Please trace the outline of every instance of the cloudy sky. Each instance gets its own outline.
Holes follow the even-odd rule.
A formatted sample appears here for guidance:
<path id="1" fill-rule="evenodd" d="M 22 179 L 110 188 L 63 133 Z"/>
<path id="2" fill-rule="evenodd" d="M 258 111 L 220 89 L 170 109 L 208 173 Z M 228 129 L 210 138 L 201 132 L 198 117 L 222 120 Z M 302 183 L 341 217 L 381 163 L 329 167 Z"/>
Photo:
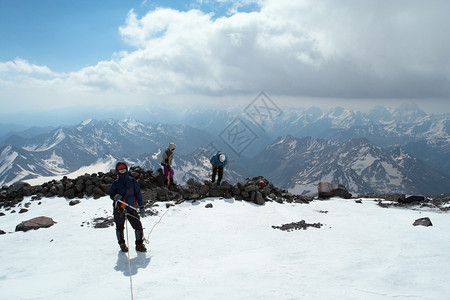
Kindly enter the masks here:
<path id="1" fill-rule="evenodd" d="M 398 102 L 414 102 L 427 112 L 450 112 L 450 20 L 447 15 L 450 10 L 450 0 L 383 0 L 371 1 L 349 0 L 197 0 L 187 1 L 115 0 L 0 0 L 0 99 L 3 113 L 70 107 L 70 109 L 93 106 L 150 106 L 160 102 L 169 104 L 206 102 L 215 104 L 251 101 L 261 90 L 281 102 L 309 105 L 316 103 L 369 106 Z"/>

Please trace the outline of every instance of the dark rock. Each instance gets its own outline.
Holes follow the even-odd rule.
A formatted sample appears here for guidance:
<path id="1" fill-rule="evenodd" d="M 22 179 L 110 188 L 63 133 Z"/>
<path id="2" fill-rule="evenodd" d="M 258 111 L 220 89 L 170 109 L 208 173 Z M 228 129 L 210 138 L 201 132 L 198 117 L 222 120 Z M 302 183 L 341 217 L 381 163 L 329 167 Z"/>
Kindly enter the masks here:
<path id="1" fill-rule="evenodd" d="M 230 185 L 227 181 L 222 181 L 220 185 L 221 188 L 225 190 L 231 191 L 233 187 L 234 186 Z"/>
<path id="2" fill-rule="evenodd" d="M 216 186 L 212 188 L 209 193 L 211 197 L 223 197 L 224 193 L 224 190 L 220 187 L 218 186 Z"/>
<path id="3" fill-rule="evenodd" d="M 213 208 L 213 204 L 211 203 L 207 203 L 209 204 L 206 204 L 205 208 Z"/>
<path id="4" fill-rule="evenodd" d="M 67 190 L 73 188 L 75 186 L 73 182 L 72 181 L 68 181 L 65 186 L 66 191 Z"/>
<path id="5" fill-rule="evenodd" d="M 192 186 L 196 186 L 198 185 L 196 181 L 194 179 L 190 178 L 186 183 L 187 185 Z"/>
<path id="6" fill-rule="evenodd" d="M 235 200 L 240 201 L 245 199 L 240 195 L 235 195 L 234 198 Z"/>
<path id="7" fill-rule="evenodd" d="M 138 172 L 130 172 L 130 176 L 136 179 L 139 179 L 140 175 Z"/>
<path id="8" fill-rule="evenodd" d="M 235 195 L 240 195 L 241 193 L 241 191 L 237 185 L 235 185 L 232 190 L 232 193 Z"/>
<path id="9" fill-rule="evenodd" d="M 207 185 L 203 185 L 200 190 L 202 198 L 203 197 L 207 197 L 209 195 L 210 187 Z"/>
<path id="10" fill-rule="evenodd" d="M 28 209 L 24 208 L 22 208 L 21 210 L 20 208 L 19 214 L 23 214 L 22 213 L 28 212 Z"/>
<path id="11" fill-rule="evenodd" d="M 336 196 L 346 199 L 348 199 L 352 196 L 343 185 L 335 183 L 321 182 L 319 182 L 318 187 L 318 194 L 319 198 L 328 198 Z"/>
<path id="12" fill-rule="evenodd" d="M 75 187 L 78 192 L 82 192 L 83 191 L 85 187 L 83 183 L 77 183 L 75 186 Z"/>
<path id="13" fill-rule="evenodd" d="M 106 194 L 110 194 L 109 193 L 111 186 L 110 184 L 102 184 L 100 187 L 102 191 Z"/>
<path id="14" fill-rule="evenodd" d="M 51 219 L 51 218 L 43 216 L 39 217 L 38 217 L 25 221 L 22 222 L 16 226 L 15 231 L 23 231 L 25 232 L 32 229 L 36 230 L 40 228 L 47 228 L 52 226 L 57 223 Z"/>
<path id="15" fill-rule="evenodd" d="M 272 228 L 277 229 L 279 229 L 285 231 L 289 231 L 302 229 L 305 230 L 309 227 L 320 228 L 324 225 L 320 223 L 314 223 L 310 224 L 305 222 L 307 221 L 304 220 L 300 220 L 302 221 L 290 223 L 288 224 L 284 224 L 280 226 L 272 226 Z"/>
<path id="16" fill-rule="evenodd" d="M 49 193 L 53 194 L 51 195 L 56 195 L 58 194 L 58 190 L 56 186 L 52 185 L 49 191 Z"/>
<path id="17" fill-rule="evenodd" d="M 93 219 L 94 227 L 95 228 L 106 228 L 114 225 L 114 220 L 112 217 L 108 218 L 104 217 L 100 217 Z"/>
<path id="18" fill-rule="evenodd" d="M 164 186 L 164 177 L 163 170 L 160 168 L 159 168 L 156 173 L 157 174 L 153 174 L 153 178 L 155 182 L 158 186 Z"/>
<path id="19" fill-rule="evenodd" d="M 0 212 L 0 216 L 4 216 L 6 215 L 2 212 Z"/>
<path id="20" fill-rule="evenodd" d="M 65 192 L 64 193 L 64 197 L 70 199 L 74 199 L 76 194 L 76 189 L 74 188 L 72 188 L 70 189 Z"/>
<path id="21" fill-rule="evenodd" d="M 405 194 L 401 194 L 395 193 L 394 194 L 390 194 L 384 195 L 385 200 L 387 201 L 398 202 L 403 202 L 401 201 L 405 199 Z M 372 197 L 375 198 L 381 198 L 379 197 Z"/>
<path id="22" fill-rule="evenodd" d="M 0 235 L 6 234 L 6 232 L 2 230 L 0 230 Z"/>
<path id="23" fill-rule="evenodd" d="M 73 206 L 78 204 L 82 202 L 79 200 L 72 200 L 69 202 L 69 206 Z"/>
<path id="24" fill-rule="evenodd" d="M 255 184 L 251 185 L 249 185 L 244 187 L 244 190 L 248 193 L 253 192 L 251 191 L 256 191 L 258 190 L 258 186 Z"/>
<path id="25" fill-rule="evenodd" d="M 107 184 L 113 184 L 111 183 L 115 180 L 113 178 L 109 176 L 105 176 L 104 178 L 103 176 L 103 182 Z"/>
<path id="26" fill-rule="evenodd" d="M 264 205 L 265 203 L 265 201 L 261 193 L 261 192 L 258 191 L 256 192 L 255 203 L 259 205 Z"/>
<path id="27" fill-rule="evenodd" d="M 93 192 L 93 197 L 94 199 L 98 199 L 104 196 L 105 196 L 105 194 L 102 189 L 101 189 L 98 187 L 94 187 Z"/>
<path id="28" fill-rule="evenodd" d="M 419 226 L 419 225 L 428 227 L 429 226 L 433 226 L 430 219 L 427 217 L 423 217 L 425 218 L 420 218 L 415 220 L 413 224 L 415 226 Z"/>
<path id="29" fill-rule="evenodd" d="M 168 197 L 168 190 L 167 190 L 163 188 L 158 188 L 156 191 L 156 196 L 157 200 L 162 201 L 167 201 Z"/>
<path id="30" fill-rule="evenodd" d="M 399 198 L 398 202 L 405 203 L 421 202 L 425 200 L 425 197 L 423 196 L 410 196 L 408 197 L 403 200 L 400 200 Z"/>
<path id="31" fill-rule="evenodd" d="M 87 196 L 91 196 L 93 195 L 93 191 L 95 187 L 94 185 L 88 185 L 86 188 L 86 194 Z"/>
<path id="32" fill-rule="evenodd" d="M 261 178 L 257 181 L 258 188 L 259 187 L 261 189 L 265 188 L 268 184 L 268 183 L 265 179 Z"/>

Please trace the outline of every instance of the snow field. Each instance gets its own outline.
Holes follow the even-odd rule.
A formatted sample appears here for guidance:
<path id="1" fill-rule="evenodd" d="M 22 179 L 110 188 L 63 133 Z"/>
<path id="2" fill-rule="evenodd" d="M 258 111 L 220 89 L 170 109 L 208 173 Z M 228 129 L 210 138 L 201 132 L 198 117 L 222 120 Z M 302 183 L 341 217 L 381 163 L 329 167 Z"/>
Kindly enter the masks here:
<path id="1" fill-rule="evenodd" d="M 280 204 L 272 202 L 259 206 L 243 201 L 228 199 L 209 198 L 195 203 L 188 201 L 167 210 L 164 203 L 159 203 L 159 215 L 142 218 L 146 238 L 163 213 L 166 213 L 150 235 L 147 254 L 134 251 L 134 232 L 128 223 L 128 229 L 134 299 L 387 299 L 446 299 L 450 292 L 445 276 L 450 272 L 450 219 L 447 214 L 435 211 L 381 208 L 371 199 L 363 199 L 361 204 L 338 198 L 325 201 L 314 201 L 309 204 Z M 0 229 L 11 233 L 0 236 L 0 299 L 131 299 L 127 254 L 119 252 L 114 227 L 96 229 L 82 224 L 96 217 L 112 215 L 111 201 L 107 196 L 97 200 L 85 199 L 78 205 L 70 207 L 64 198 L 41 199 L 42 204 L 32 200 L 28 213 L 20 214 L 2 210 L 6 215 L 0 218 Z M 42 215 L 52 217 L 58 224 L 46 229 L 12 233 L 19 222 Z M 271 227 L 301 220 L 311 223 L 323 223 L 323 227 L 286 232 Z M 427 216 L 433 221 L 433 227 L 411 226 L 415 219 Z M 212 203 L 214 208 L 205 208 L 206 203 Z"/>

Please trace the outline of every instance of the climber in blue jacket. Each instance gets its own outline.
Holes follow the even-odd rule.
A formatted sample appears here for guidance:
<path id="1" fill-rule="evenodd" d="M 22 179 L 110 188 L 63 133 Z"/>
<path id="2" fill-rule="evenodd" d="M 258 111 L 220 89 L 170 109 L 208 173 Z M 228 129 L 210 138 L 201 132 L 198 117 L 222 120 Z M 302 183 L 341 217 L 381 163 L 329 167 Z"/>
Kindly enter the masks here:
<path id="1" fill-rule="evenodd" d="M 212 157 L 211 157 L 210 161 L 212 165 L 212 183 L 215 183 L 215 178 L 218 171 L 218 177 L 217 184 L 220 185 L 223 175 L 223 171 L 224 167 L 228 164 L 227 158 L 224 154 L 219 151 Z"/>
<path id="2" fill-rule="evenodd" d="M 134 178 L 130 177 L 126 163 L 122 162 L 118 162 L 115 169 L 118 175 L 118 179 L 112 183 L 110 190 L 110 197 L 113 201 L 114 213 L 114 219 L 116 226 L 116 234 L 118 242 L 122 251 L 127 253 L 128 249 L 125 243 L 124 234 L 124 225 L 127 218 L 135 231 L 136 245 L 136 250 L 142 252 L 146 252 L 146 248 L 143 242 L 143 227 L 136 209 L 132 209 L 139 207 L 141 216 L 145 214 L 144 206 L 139 184 Z M 117 201 L 119 200 L 127 204 L 124 204 Z"/>

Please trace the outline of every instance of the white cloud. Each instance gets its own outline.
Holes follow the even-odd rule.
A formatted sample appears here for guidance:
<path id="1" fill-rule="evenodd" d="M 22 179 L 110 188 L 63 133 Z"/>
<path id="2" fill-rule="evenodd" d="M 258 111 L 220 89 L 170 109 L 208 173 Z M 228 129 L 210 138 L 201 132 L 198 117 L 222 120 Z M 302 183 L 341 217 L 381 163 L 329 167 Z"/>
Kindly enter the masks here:
<path id="1" fill-rule="evenodd" d="M 268 0 L 264 1 L 235 1 L 236 8 L 252 2 L 261 5 L 260 11 L 248 13 L 239 13 L 215 19 L 211 15 L 198 10 L 180 11 L 164 8 L 153 9 L 140 18 L 131 10 L 119 30 L 124 42 L 137 48 L 133 51 L 118 53 L 113 59 L 67 74 L 55 73 L 45 66 L 36 66 L 22 59 L 0 63 L 0 86 L 7 87 L 12 94 L 12 86 L 32 84 L 36 91 L 49 89 L 60 94 L 74 93 L 73 100 L 82 95 L 92 101 L 114 95 L 113 99 L 144 97 L 151 97 L 159 95 L 230 95 L 244 93 L 255 94 L 262 90 L 272 94 L 311 97 L 345 97 L 349 98 L 382 97 L 430 98 L 450 96 L 450 35 L 447 30 L 450 26 L 446 13 L 450 10 L 450 2 L 438 0 L 432 2 L 418 1 L 393 1 L 383 0 L 374 2 L 351 0 L 338 1 L 314 0 L 293 1 L 285 0 Z"/>
<path id="2" fill-rule="evenodd" d="M 44 66 L 40 66 L 32 64 L 25 60 L 20 58 L 17 58 L 12 61 L 4 62 L 0 62 L 0 74 L 6 73 L 27 74 L 31 74 L 48 75 L 57 76 L 57 73 L 52 72 L 48 67 Z"/>

